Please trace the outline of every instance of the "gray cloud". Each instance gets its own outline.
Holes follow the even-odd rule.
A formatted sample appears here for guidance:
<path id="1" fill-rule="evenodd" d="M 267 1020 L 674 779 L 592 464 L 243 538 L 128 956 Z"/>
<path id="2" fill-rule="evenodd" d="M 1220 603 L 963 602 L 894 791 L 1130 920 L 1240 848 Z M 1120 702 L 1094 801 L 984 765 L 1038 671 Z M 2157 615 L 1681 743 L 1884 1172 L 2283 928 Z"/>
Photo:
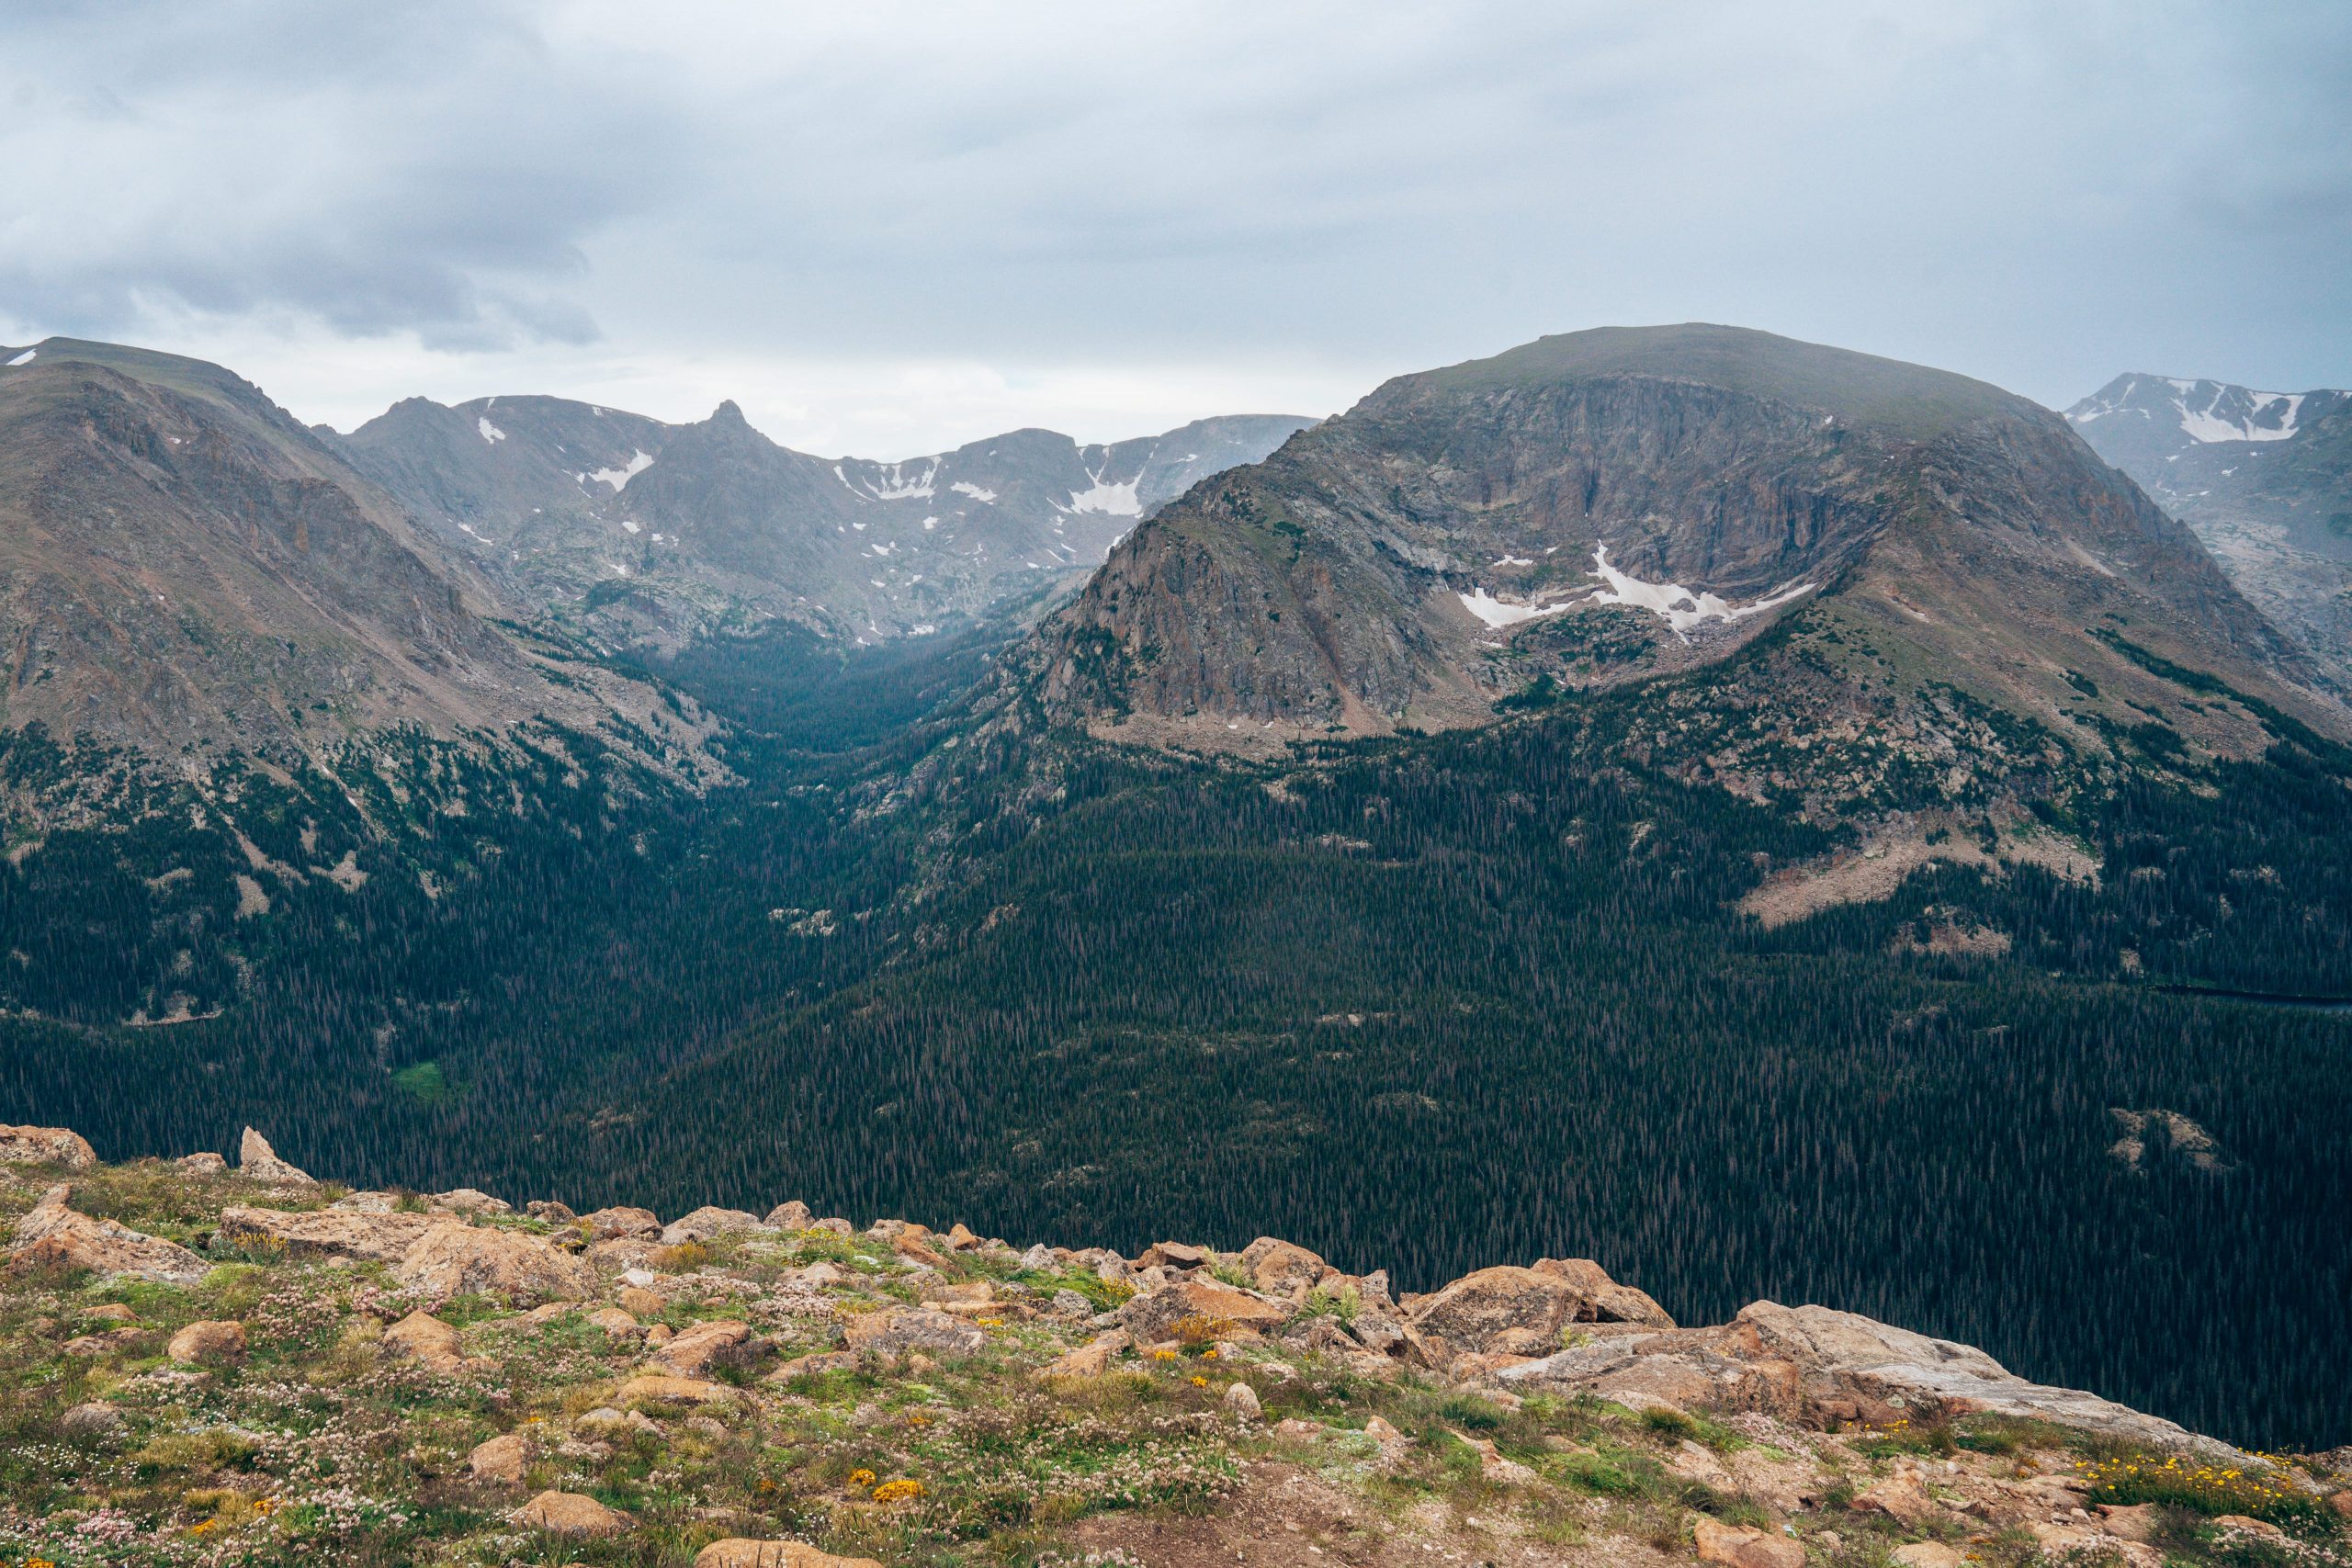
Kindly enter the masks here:
<path id="1" fill-rule="evenodd" d="M 2061 401 L 2129 367 L 2287 384 L 2352 381 L 2352 9 L 2318 0 L 2220 8 L 2183 0 L 1988 0 L 1926 8 L 1899 0 L 1783 0 L 1769 5 L 1213 0 L 1115 7 L 1034 0 L 987 6 L 706 5 L 651 12 L 611 0 L 318 6 L 292 0 L 204 6 L 53 6 L 0 13 L 0 324 L 131 337 L 193 316 L 264 358 L 294 330 L 364 341 L 389 333 L 478 374 L 505 353 L 516 376 L 547 374 L 598 338 L 650 389 L 714 361 L 985 363 L 1015 381 L 1080 365 L 1310 366 L 1335 389 L 1604 321 L 1728 319 L 1944 365 Z M 945 404 L 905 411 L 908 433 L 961 434 Z"/>

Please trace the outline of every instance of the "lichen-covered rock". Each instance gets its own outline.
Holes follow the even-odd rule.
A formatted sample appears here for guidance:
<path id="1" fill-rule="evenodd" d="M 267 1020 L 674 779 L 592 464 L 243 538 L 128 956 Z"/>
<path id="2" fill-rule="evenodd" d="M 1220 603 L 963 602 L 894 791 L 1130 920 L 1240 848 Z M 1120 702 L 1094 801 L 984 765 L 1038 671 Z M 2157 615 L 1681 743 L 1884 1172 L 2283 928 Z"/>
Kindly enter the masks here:
<path id="1" fill-rule="evenodd" d="M 720 1235 L 762 1229 L 760 1217 L 744 1211 L 704 1205 L 662 1228 L 660 1237 L 664 1246 L 675 1247 L 689 1242 L 707 1240 Z"/>
<path id="2" fill-rule="evenodd" d="M 469 1455 L 469 1471 L 476 1479 L 508 1485 L 520 1484 L 529 1462 L 529 1449 L 524 1438 L 517 1433 L 507 1433 L 492 1438 L 475 1447 Z"/>
<path id="3" fill-rule="evenodd" d="M 292 1257 L 318 1256 L 396 1264 L 431 1228 L 447 1222 L 430 1215 L 336 1208 L 314 1211 L 292 1212 L 233 1205 L 220 1212 L 219 1234 L 234 1242 L 276 1244 Z"/>
<path id="4" fill-rule="evenodd" d="M 1589 1261 L 1545 1260 L 1534 1268 L 1498 1267 L 1478 1270 L 1408 1304 L 1406 1314 L 1414 1328 L 1461 1348 L 1526 1355 L 1532 1345 L 1557 1346 L 1561 1331 L 1577 1323 L 1630 1323 L 1670 1328 L 1673 1321 L 1645 1294 L 1617 1284 Z"/>
<path id="5" fill-rule="evenodd" d="M 1725 1525 L 1702 1514 L 1698 1517 L 1693 1529 L 1698 1558 L 1702 1562 L 1722 1564 L 1726 1568 L 1803 1568 L 1807 1559 L 1804 1547 L 1794 1540 L 1754 1528 Z"/>
<path id="6" fill-rule="evenodd" d="M 92 1402 L 74 1405 L 64 1411 L 60 1418 L 60 1429 L 68 1437 L 87 1438 L 110 1436 L 122 1431 L 126 1422 L 119 1410 L 110 1404 Z"/>
<path id="7" fill-rule="evenodd" d="M 594 1294 L 595 1278 L 586 1262 L 531 1235 L 444 1222 L 424 1232 L 392 1268 L 393 1276 L 403 1283 L 446 1297 L 472 1292 L 499 1296 L 519 1304 L 551 1299 L 578 1300 Z"/>
<path id="8" fill-rule="evenodd" d="M 175 1333 L 168 1344 L 167 1353 L 174 1360 L 193 1363 L 223 1362 L 242 1359 L 247 1351 L 247 1337 L 243 1324 L 233 1321 L 198 1321 L 188 1324 Z"/>
<path id="9" fill-rule="evenodd" d="M 198 1176 L 217 1176 L 226 1173 L 229 1168 L 225 1157 L 217 1152 L 205 1151 L 181 1156 L 175 1162 L 182 1168 Z"/>
<path id="10" fill-rule="evenodd" d="M 662 1227 L 658 1216 L 648 1209 L 621 1206 L 596 1210 L 582 1219 L 593 1239 L 599 1241 L 650 1239 L 660 1237 Z"/>
<path id="11" fill-rule="evenodd" d="M 510 1204 L 487 1193 L 469 1188 L 461 1188 L 435 1195 L 431 1201 L 433 1206 L 444 1210 L 470 1215 L 486 1214 L 505 1214 L 513 1212 Z"/>
<path id="12" fill-rule="evenodd" d="M 172 1242 L 134 1231 L 114 1221 L 81 1214 L 70 1207 L 71 1188 L 61 1183 L 47 1190 L 35 1206 L 17 1221 L 9 1267 L 19 1273 L 40 1269 L 85 1269 L 106 1278 L 130 1276 L 189 1286 L 201 1280 L 209 1266 L 193 1252 Z"/>
<path id="13" fill-rule="evenodd" d="M 517 1509 L 514 1517 L 515 1522 L 555 1534 L 588 1538 L 616 1535 L 630 1526 L 629 1516 L 614 1510 L 588 1496 L 549 1490 L 537 1495 Z"/>
<path id="14" fill-rule="evenodd" d="M 848 1558 L 830 1554 L 799 1541 L 764 1540 L 743 1538 L 729 1538 L 706 1546 L 695 1558 L 693 1568 L 883 1568 L 876 1559 Z"/>
<path id="15" fill-rule="evenodd" d="M 713 1320 L 695 1324 L 676 1333 L 668 1343 L 661 1347 L 654 1359 L 664 1368 L 684 1377 L 700 1377 L 716 1366 L 746 1360 L 753 1337 L 749 1324 L 732 1320 Z"/>
<path id="16" fill-rule="evenodd" d="M 777 1205 L 769 1212 L 762 1223 L 765 1227 L 791 1232 L 800 1232 L 810 1228 L 814 1221 L 813 1213 L 806 1202 L 797 1200 L 792 1200 Z"/>
<path id="17" fill-rule="evenodd" d="M 454 1326 L 421 1310 L 408 1314 L 385 1330 L 381 1343 L 386 1351 L 410 1356 L 428 1367 L 437 1369 L 450 1368 L 460 1362 L 459 1337 Z"/>
<path id="18" fill-rule="evenodd" d="M 1196 1274 L 1187 1275 L 1136 1295 L 1118 1310 L 1117 1320 L 1143 1344 L 1170 1338 L 1182 1325 L 1207 1339 L 1272 1332 L 1292 1314 L 1286 1306 Z"/>
<path id="19" fill-rule="evenodd" d="M 707 1404 L 729 1398 L 732 1392 L 727 1385 L 709 1381 L 654 1373 L 646 1373 L 629 1378 L 621 1383 L 615 1396 L 625 1405 L 640 1402 Z"/>
<path id="20" fill-rule="evenodd" d="M 878 1355 L 897 1355 L 918 1349 L 955 1355 L 976 1355 L 987 1344 L 987 1334 L 968 1322 L 948 1314 L 919 1309 L 894 1308 L 855 1315 L 846 1324 L 844 1338 L 849 1348 Z"/>
<path id="21" fill-rule="evenodd" d="M 240 1148 L 239 1168 L 242 1174 L 260 1180 L 287 1185 L 313 1185 L 315 1179 L 307 1172 L 278 1156 L 267 1139 L 249 1125 L 243 1131 Z"/>
<path id="22" fill-rule="evenodd" d="M 97 1162 L 94 1149 L 82 1136 L 69 1129 L 0 1124 L 0 1164 L 17 1163 L 51 1164 L 77 1169 L 93 1168 Z"/>

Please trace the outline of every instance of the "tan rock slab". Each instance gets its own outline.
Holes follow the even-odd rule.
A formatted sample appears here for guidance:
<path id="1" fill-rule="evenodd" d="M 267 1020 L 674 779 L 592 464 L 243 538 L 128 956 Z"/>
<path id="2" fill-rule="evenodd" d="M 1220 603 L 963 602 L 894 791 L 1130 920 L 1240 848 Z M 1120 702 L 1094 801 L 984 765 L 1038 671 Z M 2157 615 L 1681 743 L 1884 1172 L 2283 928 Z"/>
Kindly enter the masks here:
<path id="1" fill-rule="evenodd" d="M 17 1223 L 10 1268 L 21 1271 L 40 1268 L 86 1269 L 104 1277 L 130 1276 L 190 1286 L 201 1280 L 210 1266 L 191 1251 L 174 1243 L 136 1232 L 113 1221 L 82 1214 L 70 1207 L 71 1188 L 62 1183 L 47 1190 L 37 1203 Z"/>
<path id="2" fill-rule="evenodd" d="M 233 1205 L 221 1211 L 219 1231 L 227 1239 L 247 1243 L 261 1241 L 282 1246 L 289 1256 L 337 1258 L 395 1264 L 436 1224 L 447 1223 L 429 1215 L 336 1209 L 305 1212 L 293 1212 Z"/>
<path id="3" fill-rule="evenodd" d="M 597 1241 L 659 1238 L 662 1229 L 661 1222 L 651 1211 L 635 1207 L 610 1207 L 592 1213 L 582 1219 L 593 1239 Z"/>
<path id="4" fill-rule="evenodd" d="M 550 1490 L 537 1495 L 517 1509 L 514 1517 L 515 1522 L 560 1535 L 588 1538 L 610 1536 L 628 1529 L 630 1517 L 587 1496 Z"/>
<path id="5" fill-rule="evenodd" d="M 1960 1551 L 1939 1542 L 1921 1541 L 1896 1547 L 1889 1555 L 1890 1562 L 1901 1568 L 1962 1568 L 1964 1560 Z"/>
<path id="6" fill-rule="evenodd" d="M 1730 1568 L 1804 1568 L 1805 1549 L 1795 1540 L 1750 1527 L 1727 1526 L 1702 1514 L 1693 1527 L 1699 1560 Z"/>
<path id="7" fill-rule="evenodd" d="M 700 1404 L 715 1403 L 729 1397 L 733 1391 L 726 1385 L 711 1382 L 657 1373 L 648 1373 L 631 1377 L 620 1385 L 615 1396 L 624 1404 L 643 1401 Z"/>
<path id="8" fill-rule="evenodd" d="M 94 1150 L 85 1139 L 70 1129 L 0 1124 L 0 1164 L 25 1163 L 56 1165 L 77 1169 L 87 1169 L 98 1163 Z"/>
<path id="9" fill-rule="evenodd" d="M 803 1542 L 732 1538 L 717 1541 L 703 1549 L 694 1560 L 694 1568 L 883 1568 L 877 1560 L 831 1555 Z"/>
<path id="10" fill-rule="evenodd" d="M 469 1455 L 469 1469 L 474 1479 L 509 1485 L 520 1484 L 529 1461 L 528 1445 L 520 1434 L 507 1433 L 492 1438 L 475 1447 Z"/>
<path id="11" fill-rule="evenodd" d="M 243 1359 L 248 1346 L 243 1324 L 233 1321 L 198 1321 L 188 1324 L 174 1334 L 167 1346 L 167 1353 L 173 1360 L 194 1363 L 224 1362 Z"/>
<path id="12" fill-rule="evenodd" d="M 734 1319 L 700 1322 L 676 1333 L 659 1351 L 656 1359 L 665 1367 L 684 1377 L 700 1377 L 715 1366 L 736 1358 L 753 1337 L 750 1325 Z"/>
<path id="13" fill-rule="evenodd" d="M 393 1267 L 392 1275 L 402 1282 L 444 1297 L 476 1292 L 534 1303 L 547 1298 L 581 1299 L 594 1294 L 595 1278 L 587 1262 L 528 1235 L 472 1226 L 446 1221 L 424 1232 Z"/>
<path id="14" fill-rule="evenodd" d="M 449 1364 L 459 1359 L 459 1337 L 455 1327 L 419 1309 L 385 1329 L 380 1345 L 388 1351 L 407 1355 L 429 1365 Z"/>

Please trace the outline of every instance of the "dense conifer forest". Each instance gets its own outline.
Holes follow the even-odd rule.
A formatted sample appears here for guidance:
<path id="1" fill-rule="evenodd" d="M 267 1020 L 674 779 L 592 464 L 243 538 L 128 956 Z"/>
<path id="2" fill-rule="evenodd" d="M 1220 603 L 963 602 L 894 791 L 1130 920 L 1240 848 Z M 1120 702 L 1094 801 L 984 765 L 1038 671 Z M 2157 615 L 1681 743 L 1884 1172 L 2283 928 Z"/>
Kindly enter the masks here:
<path id="1" fill-rule="evenodd" d="M 1351 744 L 1278 763 L 1184 762 L 1007 723 L 983 633 L 848 654 L 787 636 L 711 647 L 654 671 L 739 723 L 724 751 L 737 782 L 694 795 L 582 737 L 547 728 L 495 750 L 399 737 L 324 773 L 226 780 L 207 801 L 31 731 L 10 737 L 0 778 L 17 801 L 112 777 L 118 793 L 82 826 L 12 822 L 0 899 L 7 1019 L 0 1026 L 0 1119 L 74 1124 L 108 1158 L 230 1146 L 246 1121 L 322 1175 L 570 1201 L 765 1205 L 794 1195 L 863 1221 L 888 1213 L 1069 1245 L 1283 1235 L 1415 1291 L 1491 1261 L 1589 1255 L 1694 1322 L 1762 1297 L 1838 1305 L 1984 1347 L 2024 1375 L 2093 1389 L 2241 1442 L 2315 1447 L 2352 1440 L 2340 1347 L 2352 1341 L 2352 1014 L 2217 994 L 2352 996 L 2352 762 L 2327 741 L 2291 732 L 2260 761 L 2188 764 L 2158 735 L 2134 738 L 2148 763 L 2040 805 L 2046 822 L 2098 850 L 2098 884 L 1944 866 L 1913 874 L 1894 897 L 1768 931 L 1732 908 L 1765 874 L 1832 848 L 1837 833 L 1678 779 L 1673 757 L 1622 743 L 1651 716 L 1644 690 L 1554 702 L 1493 730 Z M 2114 1111 L 2163 1108 L 2210 1131 L 2220 1153 L 2202 1159 L 2155 1136 L 2128 1163 Z M 2005 955 L 1929 951 L 1928 931 L 1956 922 L 2006 933 Z"/>

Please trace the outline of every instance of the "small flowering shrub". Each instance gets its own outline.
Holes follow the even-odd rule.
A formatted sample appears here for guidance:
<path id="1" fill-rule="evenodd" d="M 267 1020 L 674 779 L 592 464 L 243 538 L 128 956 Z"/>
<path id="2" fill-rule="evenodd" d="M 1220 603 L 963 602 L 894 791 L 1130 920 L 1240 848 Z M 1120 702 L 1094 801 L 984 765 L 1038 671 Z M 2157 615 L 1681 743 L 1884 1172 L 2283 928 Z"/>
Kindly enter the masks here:
<path id="1" fill-rule="evenodd" d="M 2089 1486 L 2088 1502 L 2124 1505 L 2153 1503 L 2188 1509 L 2206 1516 L 2240 1515 L 2289 1528 L 2315 1530 L 2328 1527 L 2333 1519 L 2324 1501 L 2268 1467 L 2249 1469 L 2176 1455 L 2160 1460 L 2146 1454 L 2083 1461 L 2076 1468 Z"/>

